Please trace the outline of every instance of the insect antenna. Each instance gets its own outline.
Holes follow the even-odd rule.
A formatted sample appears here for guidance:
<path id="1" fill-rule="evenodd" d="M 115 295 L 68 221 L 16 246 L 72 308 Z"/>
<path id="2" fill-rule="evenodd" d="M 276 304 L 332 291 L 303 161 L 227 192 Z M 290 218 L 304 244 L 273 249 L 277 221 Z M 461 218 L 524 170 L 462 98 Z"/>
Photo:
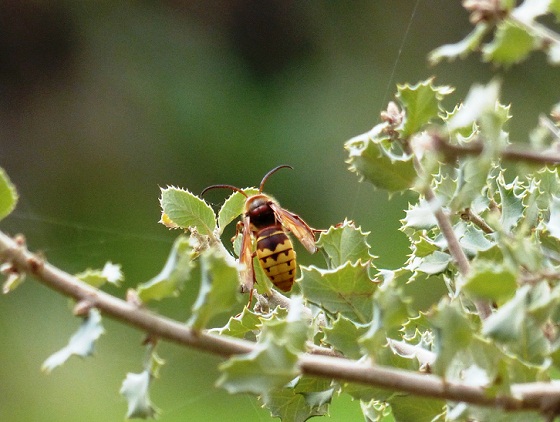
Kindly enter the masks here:
<path id="1" fill-rule="evenodd" d="M 231 189 L 232 190 L 236 192 L 238 192 L 245 196 L 248 199 L 248 195 L 242 190 L 234 186 L 225 184 L 217 184 L 219 185 L 214 185 L 206 187 L 201 193 L 200 196 L 202 196 L 208 191 L 212 189 L 223 188 Z"/>
<path id="2" fill-rule="evenodd" d="M 262 193 L 264 185 L 267 180 L 271 175 L 277 171 L 282 168 L 286 168 L 293 169 L 293 167 L 289 165 L 281 165 L 279 166 L 278 166 L 269 171 L 263 178 L 260 184 L 259 191 L 259 193 Z"/>

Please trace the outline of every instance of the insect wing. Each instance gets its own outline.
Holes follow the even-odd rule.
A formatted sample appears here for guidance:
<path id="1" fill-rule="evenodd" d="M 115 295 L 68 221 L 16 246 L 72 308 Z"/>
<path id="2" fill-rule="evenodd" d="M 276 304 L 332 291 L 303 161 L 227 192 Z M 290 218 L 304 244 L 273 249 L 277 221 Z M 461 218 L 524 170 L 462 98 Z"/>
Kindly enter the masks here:
<path id="1" fill-rule="evenodd" d="M 250 229 L 249 216 L 243 218 L 242 241 L 239 260 L 242 267 L 240 274 L 243 290 L 244 292 L 248 291 L 252 291 L 255 278 L 254 274 L 252 250 L 251 232 Z"/>
<path id="2" fill-rule="evenodd" d="M 315 243 L 315 239 L 313 231 L 299 216 L 288 211 L 280 207 L 277 203 L 272 202 L 269 204 L 273 211 L 277 220 L 287 229 L 294 234 L 306 249 L 311 253 L 315 253 L 317 249 Z"/>

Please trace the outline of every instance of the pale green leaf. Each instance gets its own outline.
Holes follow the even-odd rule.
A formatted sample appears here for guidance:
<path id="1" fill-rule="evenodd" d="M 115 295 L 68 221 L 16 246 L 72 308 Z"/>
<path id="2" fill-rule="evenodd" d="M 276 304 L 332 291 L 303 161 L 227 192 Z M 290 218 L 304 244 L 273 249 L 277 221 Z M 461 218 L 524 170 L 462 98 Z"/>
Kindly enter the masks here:
<path id="1" fill-rule="evenodd" d="M 260 315 L 245 307 L 241 313 L 230 318 L 227 324 L 221 328 L 215 328 L 208 330 L 210 332 L 234 337 L 243 338 L 248 333 L 257 330 L 261 323 Z"/>
<path id="2" fill-rule="evenodd" d="M 546 229 L 547 229 L 551 236 L 557 239 L 560 239 L 560 198 L 556 197 L 553 197 L 550 204 L 550 216 L 549 220 L 545 224 Z"/>
<path id="3" fill-rule="evenodd" d="M 443 45 L 430 52 L 428 58 L 430 64 L 434 65 L 438 63 L 443 59 L 453 60 L 458 57 L 462 59 L 466 57 L 469 53 L 477 50 L 489 29 L 488 25 L 484 23 L 480 23 L 475 26 L 475 29 L 462 40 L 456 43 Z"/>
<path id="4" fill-rule="evenodd" d="M 144 419 L 156 417 L 159 411 L 152 403 L 149 396 L 149 389 L 152 377 L 151 372 L 147 369 L 140 373 L 128 373 L 121 386 L 120 393 L 122 395 L 127 399 L 128 405 L 128 409 L 126 417 L 130 419 L 135 418 L 140 418 Z"/>
<path id="5" fill-rule="evenodd" d="M 42 365 L 42 370 L 48 373 L 57 367 L 63 364 L 72 356 L 86 357 L 93 354 L 95 341 L 104 333 L 104 329 L 101 324 L 101 316 L 98 310 L 94 308 L 89 311 L 87 318 L 84 319 L 79 329 L 71 338 L 67 346 L 50 356 Z"/>
<path id="6" fill-rule="evenodd" d="M 331 381 L 327 379 L 321 379 L 302 376 L 292 381 L 283 388 L 275 389 L 269 392 L 264 402 L 264 406 L 269 409 L 272 417 L 278 417 L 284 421 L 304 421 L 314 416 L 321 416 L 328 413 L 328 406 L 331 401 L 335 389 L 331 385 Z"/>
<path id="7" fill-rule="evenodd" d="M 549 9 L 555 16 L 557 21 L 560 21 L 560 0 L 551 0 L 549 5 Z"/>
<path id="8" fill-rule="evenodd" d="M 1 220 L 11 213 L 14 209 L 16 205 L 18 199 L 18 195 L 15 187 L 10 180 L 4 169 L 0 168 L 0 220 Z"/>
<path id="9" fill-rule="evenodd" d="M 501 342 L 508 342 L 513 343 L 521 340 L 523 328 L 523 322 L 526 317 L 527 303 L 530 287 L 529 285 L 524 285 L 517 290 L 515 297 L 510 300 L 484 321 L 482 330 L 483 334 Z"/>
<path id="10" fill-rule="evenodd" d="M 222 375 L 216 384 L 231 393 L 250 393 L 263 396 L 265 402 L 269 401 L 269 392 L 284 386 L 298 374 L 297 355 L 271 336 L 267 336 L 263 342 L 257 344 L 253 351 L 247 354 L 237 355 L 220 365 Z"/>
<path id="11" fill-rule="evenodd" d="M 99 288 L 106 283 L 112 284 L 119 287 L 121 281 L 123 281 L 124 277 L 121 271 L 121 266 L 118 264 L 112 264 L 111 262 L 107 262 L 102 270 L 98 270 L 88 269 L 85 271 L 74 275 L 78 278 L 93 287 Z"/>
<path id="12" fill-rule="evenodd" d="M 176 297 L 179 293 L 184 284 L 190 277 L 192 266 L 193 251 L 189 239 L 184 236 L 179 236 L 175 241 L 167 260 L 161 272 L 149 281 L 141 284 L 137 288 L 137 294 L 141 301 L 145 303 L 151 300 L 159 300 L 170 297 Z"/>
<path id="13" fill-rule="evenodd" d="M 480 117 L 486 113 L 493 112 L 498 101 L 500 90 L 500 85 L 499 81 L 495 79 L 490 82 L 485 86 L 478 84 L 473 84 L 462 106 L 447 123 L 448 129 L 452 131 L 470 126 L 477 121 Z"/>
<path id="14" fill-rule="evenodd" d="M 487 260 L 475 260 L 472 264 L 463 286 L 462 290 L 473 297 L 495 301 L 502 301 L 511 298 L 515 293 L 517 287 L 516 276 L 509 268 L 500 263 Z"/>
<path id="15" fill-rule="evenodd" d="M 538 17 L 544 15 L 548 12 L 551 0 L 524 0 L 519 6 L 513 9 L 511 13 L 513 17 L 522 22 L 526 24 L 530 24 Z"/>
<path id="16" fill-rule="evenodd" d="M 193 305 L 192 310 L 193 314 L 187 323 L 195 329 L 200 329 L 205 328 L 211 318 L 221 313 L 229 312 L 233 306 L 243 301 L 240 291 L 237 265 L 229 259 L 220 251 L 214 249 L 210 249 L 203 252 L 200 257 L 201 280 L 198 297 Z"/>
<path id="17" fill-rule="evenodd" d="M 415 133 L 420 131 L 424 125 L 425 125 L 438 115 L 439 109 L 439 103 L 445 95 L 449 94 L 454 90 L 446 86 L 433 86 L 433 79 L 429 79 L 412 86 L 406 84 L 397 86 L 398 91 L 397 96 L 403 106 L 405 113 L 405 117 L 400 132 L 401 138 L 406 139 Z"/>
<path id="18" fill-rule="evenodd" d="M 483 60 L 507 66 L 523 61 L 529 54 L 533 50 L 535 43 L 533 36 L 524 28 L 515 23 L 510 20 L 504 20 L 499 23 L 495 32 L 493 41 L 483 46 L 482 50 Z"/>
<path id="19" fill-rule="evenodd" d="M 395 394 L 388 402 L 390 403 L 395 420 L 399 422 L 431 422 L 439 420 L 444 421 L 446 417 L 438 418 L 441 415 L 445 415 L 445 407 L 446 403 L 444 400 L 422 397 L 411 395 L 401 395 Z"/>
<path id="20" fill-rule="evenodd" d="M 472 329 L 469 321 L 467 317 L 457 301 L 450 303 L 444 300 L 440 302 L 436 312 L 429 318 L 432 325 L 433 332 L 435 336 L 435 347 L 436 359 L 433 365 L 434 373 L 444 376 L 450 364 L 455 356 L 462 350 L 469 346 L 472 336 Z"/>
<path id="21" fill-rule="evenodd" d="M 340 352 L 346 357 L 352 359 L 359 359 L 363 354 L 360 349 L 357 339 L 366 333 L 368 328 L 365 325 L 357 324 L 339 314 L 336 320 L 332 324 L 332 326 L 324 327 L 323 330 L 325 337 L 323 341 L 327 343 Z"/>
<path id="22" fill-rule="evenodd" d="M 410 228 L 418 230 L 430 229 L 438 225 L 434 213 L 436 207 L 423 199 L 420 199 L 418 204 L 410 204 L 408 210 L 405 209 L 406 217 L 400 221 L 403 225 L 403 229 Z"/>
<path id="23" fill-rule="evenodd" d="M 212 209 L 206 202 L 187 190 L 174 187 L 161 188 L 161 193 L 160 202 L 163 214 L 173 223 L 179 227 L 186 229 L 190 229 L 195 228 L 200 234 L 205 235 L 212 236 L 216 227 L 216 217 Z"/>
<path id="24" fill-rule="evenodd" d="M 498 176 L 497 181 L 501 203 L 501 222 L 502 228 L 506 233 L 510 233 L 517 225 L 523 214 L 524 209 L 522 201 L 523 197 L 516 192 L 519 188 L 517 179 L 509 184 L 505 183 L 503 173 Z"/>
<path id="25" fill-rule="evenodd" d="M 396 156 L 390 153 L 387 146 L 383 144 L 388 142 L 388 136 L 383 133 L 383 124 L 375 126 L 370 132 L 358 136 L 351 139 L 345 143 L 345 148 L 348 152 L 348 162 L 350 171 L 355 172 L 363 179 L 367 180 L 378 188 L 387 190 L 391 192 L 401 191 L 407 189 L 413 185 L 416 178 L 416 172 L 411 157 L 401 156 Z"/>
<path id="26" fill-rule="evenodd" d="M 395 422 L 394 416 L 392 414 L 390 405 L 388 403 L 382 402 L 376 400 L 372 400 L 367 402 L 363 401 L 360 401 L 361 408 L 365 421 L 366 422 Z"/>
<path id="27" fill-rule="evenodd" d="M 358 262 L 354 264 L 347 262 L 346 264 L 331 270 L 324 270 L 313 267 L 301 267 L 302 278 L 300 284 L 304 297 L 310 302 L 320 306 L 328 312 L 334 314 L 340 313 L 347 318 L 357 323 L 366 324 L 371 321 L 373 307 L 372 298 L 377 286 L 368 276 L 369 265 Z"/>
<path id="28" fill-rule="evenodd" d="M 219 232 L 222 233 L 226 226 L 230 224 L 234 220 L 244 212 L 244 208 L 247 198 L 239 192 L 235 192 L 229 196 L 223 204 L 218 213 L 218 222 Z M 252 188 L 243 189 L 246 195 L 250 196 L 258 193 L 258 189 Z"/>
<path id="29" fill-rule="evenodd" d="M 359 260 L 366 262 L 372 258 L 369 252 L 370 248 L 367 239 L 369 232 L 363 232 L 360 227 L 356 227 L 353 222 L 345 220 L 342 225 L 335 227 L 330 227 L 328 231 L 321 234 L 316 244 L 320 248 L 325 252 L 328 259 L 329 268 L 335 268 L 347 262 L 354 263 Z"/>
<path id="30" fill-rule="evenodd" d="M 439 251 L 436 251 L 431 254 L 423 258 L 418 259 L 418 265 L 414 270 L 430 275 L 440 274 L 440 273 L 444 272 L 452 261 L 451 256 L 447 253 Z"/>

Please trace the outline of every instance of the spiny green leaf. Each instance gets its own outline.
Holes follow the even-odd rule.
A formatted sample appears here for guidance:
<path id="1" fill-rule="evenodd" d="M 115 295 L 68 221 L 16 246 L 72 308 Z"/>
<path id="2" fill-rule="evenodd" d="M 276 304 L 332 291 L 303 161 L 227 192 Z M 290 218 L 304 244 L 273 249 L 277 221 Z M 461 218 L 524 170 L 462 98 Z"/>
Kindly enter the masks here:
<path id="1" fill-rule="evenodd" d="M 423 258 L 418 258 L 416 263 L 419 264 L 415 267 L 415 271 L 421 272 L 430 275 L 440 274 L 446 270 L 452 261 L 451 256 L 447 253 L 439 251 L 436 251 L 431 254 Z"/>
<path id="2" fill-rule="evenodd" d="M 163 214 L 173 223 L 179 227 L 186 229 L 195 228 L 200 234 L 205 235 L 212 236 L 216 227 L 216 217 L 212 209 L 206 202 L 187 190 L 174 187 L 161 188 L 161 193 L 160 202 Z"/>
<path id="3" fill-rule="evenodd" d="M 236 264 L 229 259 L 221 252 L 215 249 L 208 249 L 200 255 L 201 281 L 198 297 L 192 308 L 193 313 L 187 324 L 196 329 L 201 329 L 205 327 L 213 316 L 229 311 L 234 305 L 243 301 L 239 286 L 238 270 Z"/>
<path id="4" fill-rule="evenodd" d="M 439 109 L 439 102 L 447 95 L 451 93 L 453 89 L 447 86 L 433 86 L 433 79 L 429 79 L 412 86 L 406 84 L 397 86 L 398 91 L 397 96 L 405 110 L 405 118 L 400 132 L 401 138 L 406 139 L 413 134 L 421 130 L 423 126 L 438 115 Z"/>
<path id="5" fill-rule="evenodd" d="M 510 20 L 503 20 L 498 24 L 493 41 L 482 47 L 483 59 L 486 61 L 507 66 L 523 61 L 529 54 L 533 50 L 535 43 L 533 36 L 524 28 L 514 23 Z"/>
<path id="6" fill-rule="evenodd" d="M 549 220 L 545 224 L 546 229 L 547 229 L 551 236 L 555 237 L 556 239 L 560 239 L 560 198 L 556 197 L 553 197 L 550 206 L 550 216 Z"/>
<path id="7" fill-rule="evenodd" d="M 462 59 L 466 57 L 470 53 L 477 50 L 489 29 L 488 25 L 484 23 L 480 23 L 475 26 L 475 29 L 462 40 L 456 43 L 443 45 L 430 52 L 428 58 L 430 64 L 434 65 L 438 63 L 443 59 L 453 60 L 458 57 Z"/>
<path id="8" fill-rule="evenodd" d="M 313 267 L 301 267 L 302 277 L 300 284 L 304 297 L 309 301 L 320 306 L 328 312 L 333 314 L 340 313 L 349 319 L 357 323 L 365 324 L 371 321 L 372 313 L 372 296 L 378 285 L 368 277 L 369 265 L 358 262 L 354 264 L 348 262 L 343 265 L 331 270 L 324 270 Z"/>
<path id="9" fill-rule="evenodd" d="M 446 301 L 441 301 L 436 313 L 430 319 L 435 337 L 435 346 L 436 358 L 433 367 L 435 373 L 444 376 L 449 365 L 457 353 L 468 346 L 472 337 L 472 329 L 468 320 L 457 301 L 450 303 Z"/>
<path id="10" fill-rule="evenodd" d="M 263 405 L 269 409 L 273 417 L 278 417 L 284 421 L 304 421 L 314 416 L 321 416 L 328 413 L 328 406 L 332 398 L 334 392 L 334 388 L 329 380 L 301 376 L 292 381 L 284 388 L 272 390 L 268 395 L 267 400 Z"/>
<path id="11" fill-rule="evenodd" d="M 193 252 L 189 239 L 184 236 L 179 236 L 175 241 L 165 265 L 161 272 L 156 276 L 147 282 L 140 284 L 137 288 L 137 294 L 141 301 L 145 303 L 151 300 L 159 300 L 170 297 L 176 297 L 179 293 L 183 285 L 190 277 L 191 270 L 193 266 L 192 262 Z"/>
<path id="12" fill-rule="evenodd" d="M 458 180 L 457 185 L 457 190 L 450 204 L 451 209 L 457 211 L 472 207 L 474 201 L 480 197 L 480 193 L 486 185 L 490 173 L 493 167 L 493 160 L 491 154 L 483 154 L 476 157 L 469 157 L 461 161 L 459 168 Z"/>
<path id="13" fill-rule="evenodd" d="M 390 405 L 388 403 L 382 402 L 376 400 L 372 400 L 367 402 L 361 401 L 360 402 L 361 409 L 365 420 L 365 422 L 396 422 L 392 413 Z"/>
<path id="14" fill-rule="evenodd" d="M 210 332 L 234 337 L 243 338 L 248 333 L 258 329 L 261 323 L 261 320 L 258 314 L 245 307 L 241 313 L 241 314 L 231 317 L 226 325 L 221 328 L 215 328 L 208 330 Z"/>
<path id="15" fill-rule="evenodd" d="M 284 386 L 298 374 L 297 355 L 304 350 L 309 326 L 303 318 L 303 302 L 301 298 L 296 298 L 285 320 L 281 321 L 277 320 L 264 321 L 263 329 L 255 348 L 252 352 L 246 354 L 234 356 L 220 366 L 222 374 L 217 384 L 231 393 L 251 393 L 262 396 L 264 402 L 268 403 L 274 391 Z"/>
<path id="16" fill-rule="evenodd" d="M 522 201 L 523 196 L 517 193 L 516 191 L 520 190 L 517 179 L 512 182 L 513 183 L 507 184 L 504 180 L 503 172 L 497 177 L 497 182 L 500 195 L 502 211 L 501 216 L 501 222 L 502 228 L 506 233 L 510 233 L 522 216 L 524 209 Z"/>
<path id="17" fill-rule="evenodd" d="M 409 204 L 409 209 L 405 211 L 406 217 L 400 221 L 403 225 L 403 229 L 409 228 L 419 230 L 431 229 L 437 225 L 437 221 L 434 215 L 434 207 L 424 199 L 420 199 L 419 204 Z"/>
<path id="18" fill-rule="evenodd" d="M 141 418 L 143 419 L 156 417 L 159 411 L 152 403 L 149 396 L 149 389 L 152 377 L 152 373 L 147 369 L 140 373 L 128 373 L 122 384 L 120 391 L 120 394 L 126 398 L 128 403 L 128 409 L 126 417 L 129 419 L 136 418 Z"/>
<path id="19" fill-rule="evenodd" d="M 321 233 L 316 245 L 325 252 L 328 258 L 328 267 L 333 268 L 337 267 L 348 261 L 354 263 L 361 259 L 364 263 L 373 257 L 369 254 L 370 246 L 367 240 L 369 232 L 362 232 L 361 228 L 355 226 L 353 222 L 345 220 L 341 226 L 334 227 L 330 227 L 328 231 Z"/>
<path id="20" fill-rule="evenodd" d="M 101 316 L 98 310 L 94 308 L 89 311 L 87 318 L 85 318 L 77 332 L 71 337 L 67 346 L 50 356 L 42 365 L 42 370 L 48 373 L 68 360 L 73 355 L 82 357 L 86 357 L 92 355 L 94 351 L 94 342 L 104 333 L 104 329 L 101 324 Z"/>
<path id="21" fill-rule="evenodd" d="M 520 341 L 522 334 L 523 322 L 526 317 L 527 302 L 530 286 L 524 285 L 517 290 L 515 297 L 502 306 L 494 313 L 483 322 L 483 334 L 501 342 L 515 342 Z"/>
<path id="22" fill-rule="evenodd" d="M 243 213 L 245 204 L 247 200 L 245 196 L 238 192 L 234 192 L 233 194 L 229 196 L 223 204 L 218 214 L 218 222 L 219 232 L 222 233 L 226 226 L 230 224 L 234 220 Z M 254 195 L 258 193 L 258 189 L 252 188 L 247 188 L 242 190 L 249 196 Z"/>
<path id="23" fill-rule="evenodd" d="M 448 129 L 452 131 L 470 126 L 478 120 L 486 113 L 493 113 L 499 98 L 500 84 L 498 80 L 493 80 L 485 86 L 478 84 L 473 84 L 466 97 L 462 107 L 458 111 L 447 123 Z"/>
<path id="24" fill-rule="evenodd" d="M 112 264 L 111 262 L 107 262 L 102 270 L 98 270 L 88 269 L 81 273 L 76 274 L 75 276 L 86 283 L 94 287 L 98 288 L 107 283 L 113 284 L 119 286 L 124 277 L 121 271 L 121 266 L 117 264 Z"/>
<path id="25" fill-rule="evenodd" d="M 517 285 L 516 280 L 516 276 L 509 268 L 502 264 L 497 262 L 479 259 L 474 261 L 466 278 L 465 283 L 462 287 L 463 291 L 476 298 L 480 298 L 495 301 L 501 301 L 512 297 L 515 293 Z"/>
<path id="26" fill-rule="evenodd" d="M 329 401 L 319 405 L 313 405 L 309 404 L 305 395 L 301 393 L 296 393 L 293 388 L 280 388 L 273 390 L 267 394 L 264 405 L 270 412 L 272 417 L 276 417 L 284 421 L 303 422 L 315 416 L 322 416 L 328 414 L 328 405 L 332 396 L 332 391 L 328 391 L 324 394 L 329 397 Z"/>
<path id="27" fill-rule="evenodd" d="M 387 190 L 391 192 L 401 191 L 407 189 L 413 185 L 417 175 L 411 157 L 401 156 L 401 157 L 391 154 L 388 149 L 389 137 L 383 133 L 384 124 L 375 126 L 370 132 L 358 136 L 351 139 L 345 143 L 345 148 L 348 152 L 349 157 L 347 161 L 350 171 L 355 172 L 362 178 L 373 184 L 378 188 Z"/>
<path id="28" fill-rule="evenodd" d="M 15 187 L 10 180 L 4 169 L 0 168 L 0 220 L 1 220 L 11 213 L 14 209 L 16 205 L 18 199 L 18 195 Z"/>
<path id="29" fill-rule="evenodd" d="M 332 324 L 332 326 L 323 328 L 323 331 L 325 335 L 324 342 L 329 344 L 342 353 L 345 357 L 353 359 L 359 359 L 362 355 L 357 339 L 366 333 L 368 328 L 364 325 L 355 323 L 339 314 L 336 320 Z"/>

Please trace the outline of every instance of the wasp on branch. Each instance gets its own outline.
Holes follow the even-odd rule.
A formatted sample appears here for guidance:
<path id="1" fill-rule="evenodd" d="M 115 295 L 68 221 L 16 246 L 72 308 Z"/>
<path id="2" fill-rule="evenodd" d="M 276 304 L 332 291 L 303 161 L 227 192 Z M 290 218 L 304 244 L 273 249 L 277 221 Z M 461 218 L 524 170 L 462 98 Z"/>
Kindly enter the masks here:
<path id="1" fill-rule="evenodd" d="M 238 261 L 244 266 L 240 273 L 243 290 L 250 291 L 249 304 L 252 298 L 253 286 L 256 280 L 253 264 L 252 238 L 256 239 L 256 255 L 263 270 L 275 287 L 284 292 L 290 292 L 296 276 L 296 255 L 291 241 L 287 234 L 289 232 L 293 233 L 296 237 L 309 252 L 314 253 L 317 249 L 315 243 L 314 230 L 307 225 L 299 216 L 284 209 L 274 200 L 263 192 L 264 184 L 271 175 L 282 168 L 293 168 L 288 165 L 281 165 L 269 171 L 263 178 L 260 184 L 258 194 L 249 196 L 241 189 L 231 185 L 223 184 L 209 186 L 202 191 L 201 196 L 209 190 L 219 188 L 226 188 L 242 194 L 246 199 L 242 220 L 238 224 L 237 231 L 242 233 L 241 248 Z"/>

